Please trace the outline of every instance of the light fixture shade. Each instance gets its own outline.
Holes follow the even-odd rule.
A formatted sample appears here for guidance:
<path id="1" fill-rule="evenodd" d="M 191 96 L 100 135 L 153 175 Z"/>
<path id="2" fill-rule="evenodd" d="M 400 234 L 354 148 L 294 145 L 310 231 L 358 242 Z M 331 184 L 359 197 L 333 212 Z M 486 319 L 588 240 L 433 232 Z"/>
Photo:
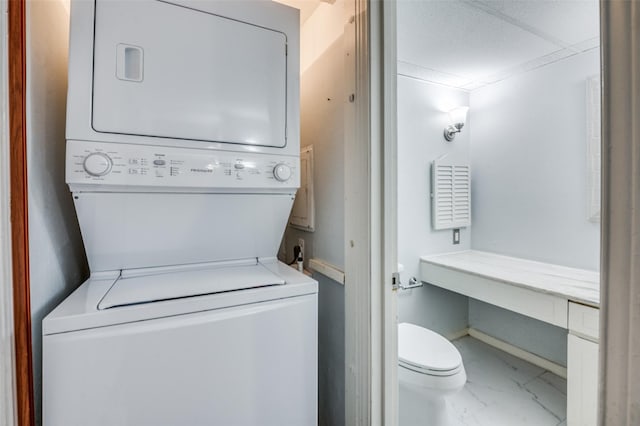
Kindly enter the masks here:
<path id="1" fill-rule="evenodd" d="M 449 112 L 449 116 L 452 124 L 456 125 L 457 124 L 461 123 L 464 125 L 466 122 L 467 115 L 469 108 L 470 107 L 465 106 L 461 106 L 455 108 L 450 111 Z"/>

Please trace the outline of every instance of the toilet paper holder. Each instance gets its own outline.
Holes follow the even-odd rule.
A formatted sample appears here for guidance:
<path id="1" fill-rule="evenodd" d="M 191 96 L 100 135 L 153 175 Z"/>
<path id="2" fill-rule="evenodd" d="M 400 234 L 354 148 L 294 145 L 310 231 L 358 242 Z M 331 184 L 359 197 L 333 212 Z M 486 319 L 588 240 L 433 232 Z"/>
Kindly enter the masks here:
<path id="1" fill-rule="evenodd" d="M 408 284 L 403 284 L 401 281 L 399 284 L 400 289 L 405 290 L 406 290 L 423 286 L 423 282 L 416 279 L 416 277 L 411 277 Z"/>

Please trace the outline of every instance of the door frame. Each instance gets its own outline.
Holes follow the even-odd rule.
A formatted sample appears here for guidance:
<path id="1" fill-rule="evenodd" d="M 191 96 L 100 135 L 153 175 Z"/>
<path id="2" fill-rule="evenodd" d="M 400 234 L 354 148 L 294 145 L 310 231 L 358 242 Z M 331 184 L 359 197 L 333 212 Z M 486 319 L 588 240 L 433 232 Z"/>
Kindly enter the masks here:
<path id="1" fill-rule="evenodd" d="M 640 306 L 640 224 L 640 123 L 637 119 L 640 108 L 640 55 L 635 42 L 640 36 L 640 29 L 635 25 L 640 19 L 640 2 L 600 0 L 602 76 L 602 174 L 600 355 L 599 380 L 599 424 L 627 424 L 640 417 L 640 369 L 634 361 L 640 354 L 640 340 L 637 336 Z M 367 19 L 369 43 L 357 38 L 358 62 L 370 65 L 366 78 L 370 89 L 369 98 L 360 100 L 359 108 L 369 110 L 369 116 L 359 115 L 360 135 L 364 136 L 367 127 L 369 139 L 360 141 L 362 152 L 369 152 L 370 168 L 357 167 L 359 172 L 367 174 L 365 181 L 359 183 L 360 191 L 370 190 L 369 210 L 347 207 L 347 212 L 357 217 L 370 219 L 369 264 L 363 259 L 359 271 L 364 281 L 350 280 L 349 284 L 357 287 L 346 298 L 347 336 L 358 337 L 359 359 L 352 358 L 356 344 L 347 342 L 347 424 L 396 425 L 398 412 L 397 387 L 397 367 L 396 338 L 397 310 L 394 297 L 386 291 L 391 272 L 396 270 L 395 260 L 397 240 L 391 226 L 397 219 L 386 209 L 397 206 L 395 179 L 397 143 L 396 136 L 397 117 L 389 111 L 395 107 L 396 26 L 395 1 L 372 0 L 367 4 L 370 8 L 361 20 Z M 359 373 L 366 373 L 362 365 L 367 365 L 371 376 L 369 382 L 361 381 L 359 387 L 351 384 L 354 364 L 360 362 Z M 369 397 L 368 401 L 353 398 L 349 393 L 356 391 Z M 379 283 L 383 292 L 365 291 L 369 282 L 374 290 Z M 375 267 L 380 258 L 384 259 L 382 271 Z M 370 303 L 367 308 L 357 304 L 363 299 Z M 347 256 L 347 280 L 350 275 L 349 256 Z M 350 417 L 349 413 L 358 413 L 360 417 Z M 347 225 L 347 242 L 351 231 Z M 360 319 L 359 327 L 351 323 Z"/>
<path id="2" fill-rule="evenodd" d="M 0 0 L 0 28 L 3 32 L 0 36 L 0 91 L 1 95 L 0 104 L 0 425 L 12 425 L 16 423 L 15 352 L 13 313 L 11 248 L 10 193 L 9 154 L 8 110 L 7 45 L 7 9 L 8 5 L 6 0 Z"/>
<path id="3" fill-rule="evenodd" d="M 398 189 L 397 172 L 398 168 L 397 161 L 397 18 L 395 1 L 383 1 L 381 11 L 382 39 L 376 42 L 383 49 L 380 58 L 382 65 L 382 133 L 383 137 L 381 162 L 383 195 L 382 200 L 382 252 L 383 256 L 382 309 L 383 325 L 382 329 L 383 389 L 382 395 L 383 425 L 395 426 L 399 424 L 398 346 L 397 326 L 398 322 L 397 293 L 400 282 L 398 259 L 398 239 L 397 224 L 398 210 L 397 197 Z M 397 282 L 393 282 L 395 273 Z"/>
<path id="4" fill-rule="evenodd" d="M 12 386 L 15 391 L 15 418 L 19 426 L 30 426 L 35 424 L 33 378 L 29 270 L 28 213 L 26 131 L 26 29 L 25 0 L 7 0 L 7 7 L 7 100 L 7 113 L 9 135 L 7 147 L 3 142 L 2 149 L 9 148 L 9 186 L 8 190 L 11 243 L 10 254 L 3 251 L 2 264 L 11 263 L 11 288 L 3 281 L 3 294 L 9 294 L 13 301 L 13 332 L 14 340 Z M 4 221 L 6 214 L 5 206 L 7 189 L 4 184 L 2 188 L 3 205 L 2 224 L 3 232 L 8 231 Z M 5 303 L 11 303 L 9 298 Z"/>
<path id="5" fill-rule="evenodd" d="M 600 0 L 601 19 L 602 97 L 602 148 L 601 269 L 600 352 L 598 414 L 598 423 L 603 425 L 636 424 L 640 415 L 640 368 L 636 361 L 640 353 L 640 275 L 640 231 L 640 123 L 637 119 L 640 109 L 640 57 L 636 41 L 640 36 L 640 3 L 635 1 L 622 1 Z"/>
<path id="6" fill-rule="evenodd" d="M 347 42 L 346 58 L 354 57 L 346 62 L 346 73 L 351 97 L 345 112 L 345 271 L 345 360 L 346 425 L 397 425 L 398 419 L 397 342 L 397 314 L 396 291 L 393 285 L 393 274 L 397 272 L 396 137 L 396 1 L 366 0 L 352 0 L 347 2 L 347 21 L 355 23 L 355 28 L 345 31 Z"/>

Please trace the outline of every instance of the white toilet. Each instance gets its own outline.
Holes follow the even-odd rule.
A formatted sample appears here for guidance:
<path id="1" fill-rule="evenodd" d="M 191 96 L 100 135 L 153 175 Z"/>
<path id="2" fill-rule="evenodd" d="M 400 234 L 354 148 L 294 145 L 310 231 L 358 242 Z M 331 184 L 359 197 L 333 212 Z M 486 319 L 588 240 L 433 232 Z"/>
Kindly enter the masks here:
<path id="1" fill-rule="evenodd" d="M 462 358 L 456 347 L 444 337 L 432 331 L 410 323 L 401 323 L 398 327 L 399 382 L 400 392 L 400 426 L 447 426 L 449 416 L 447 404 L 447 397 L 461 390 L 466 382 L 466 373 L 462 362 Z"/>

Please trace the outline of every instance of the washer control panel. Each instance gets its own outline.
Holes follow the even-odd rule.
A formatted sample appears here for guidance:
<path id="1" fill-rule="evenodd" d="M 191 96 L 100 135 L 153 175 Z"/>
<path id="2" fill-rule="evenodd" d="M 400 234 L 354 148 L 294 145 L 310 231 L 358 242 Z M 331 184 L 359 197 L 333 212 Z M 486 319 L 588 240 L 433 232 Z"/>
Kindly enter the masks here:
<path id="1" fill-rule="evenodd" d="M 179 148 L 69 140 L 67 144 L 66 159 L 66 179 L 68 184 L 86 184 L 212 188 L 299 188 L 299 158 L 266 154 L 249 154 L 186 148 Z"/>

